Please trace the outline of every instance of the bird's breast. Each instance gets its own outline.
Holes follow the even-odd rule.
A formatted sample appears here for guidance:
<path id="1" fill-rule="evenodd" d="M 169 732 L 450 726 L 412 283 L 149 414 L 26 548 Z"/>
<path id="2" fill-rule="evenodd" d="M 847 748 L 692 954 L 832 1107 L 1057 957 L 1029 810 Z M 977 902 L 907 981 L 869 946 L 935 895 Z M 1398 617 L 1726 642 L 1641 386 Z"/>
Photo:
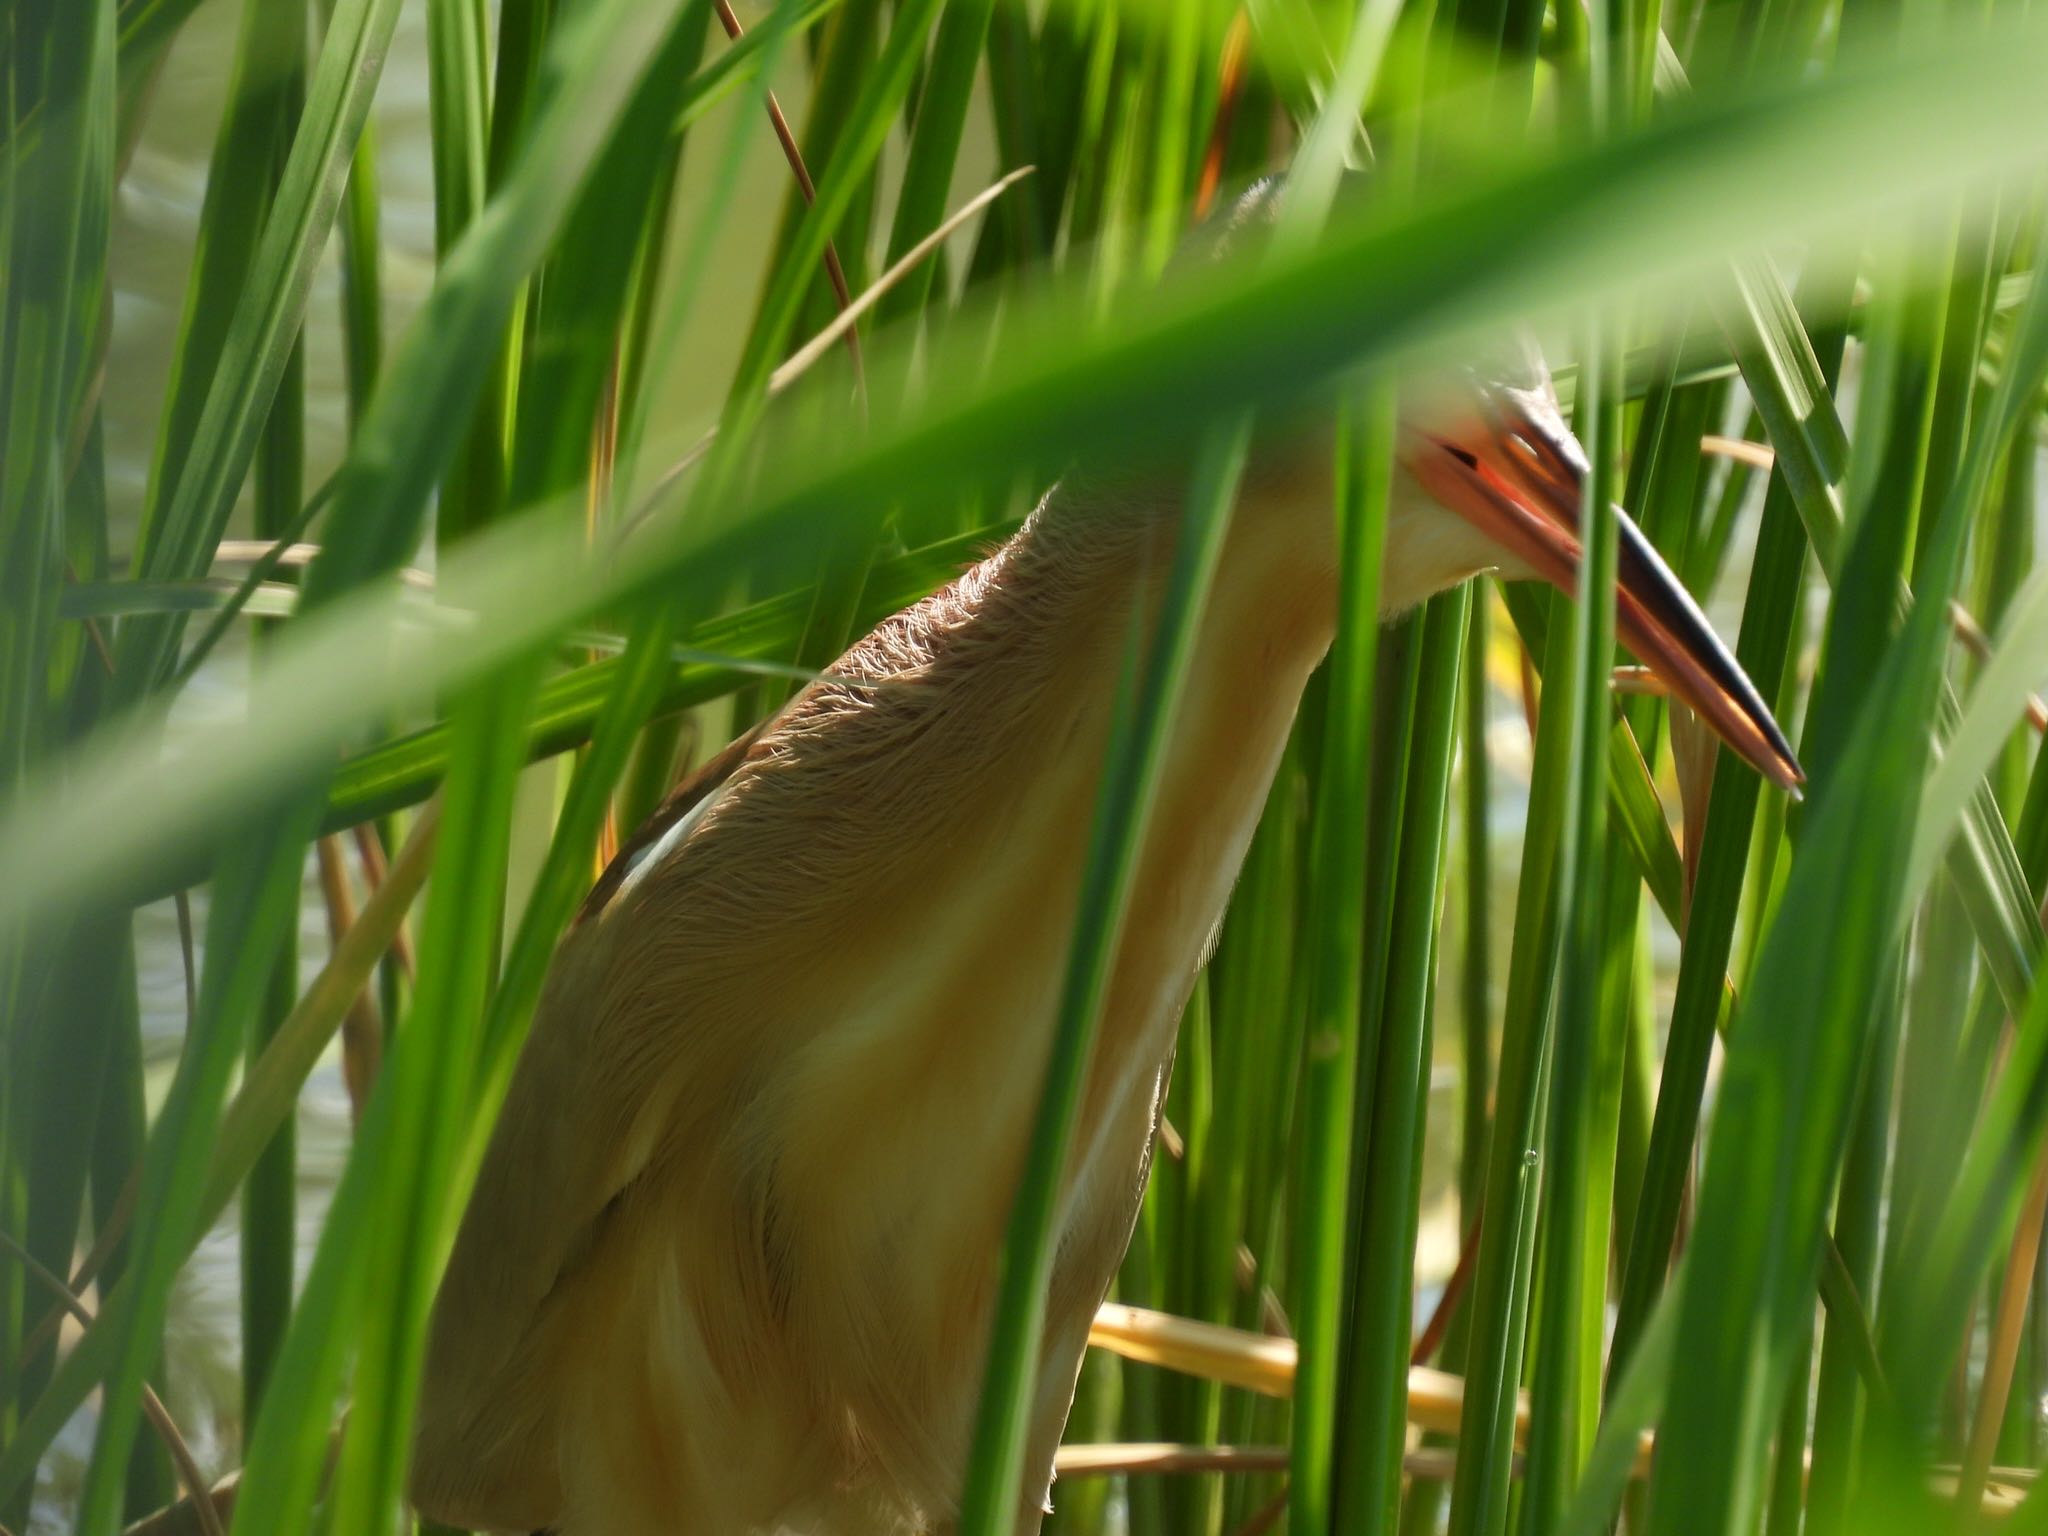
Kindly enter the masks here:
<path id="1" fill-rule="evenodd" d="M 1072 663 L 1048 672 L 1029 729 L 1011 733 L 969 781 L 934 773 L 955 786 L 951 805 L 926 808 L 918 856 L 848 909 L 831 983 L 818 1000 L 833 1011 L 765 1101 L 761 1143 L 778 1148 L 778 1184 L 804 1204 L 789 1214 L 813 1273 L 837 1276 L 818 1334 L 847 1338 L 849 1310 L 882 1320 L 873 1348 L 897 1361 L 978 1361 L 1000 1240 L 1044 1078 L 1100 787 L 1125 620 L 1095 637 L 1075 636 Z M 1178 1021 L 1263 807 L 1307 677 L 1327 643 L 1327 631 L 1269 592 L 1226 581 L 1217 589 L 1167 746 L 1084 1086 L 1061 1210 L 1062 1293 L 1090 1314 L 1122 1255 Z"/>

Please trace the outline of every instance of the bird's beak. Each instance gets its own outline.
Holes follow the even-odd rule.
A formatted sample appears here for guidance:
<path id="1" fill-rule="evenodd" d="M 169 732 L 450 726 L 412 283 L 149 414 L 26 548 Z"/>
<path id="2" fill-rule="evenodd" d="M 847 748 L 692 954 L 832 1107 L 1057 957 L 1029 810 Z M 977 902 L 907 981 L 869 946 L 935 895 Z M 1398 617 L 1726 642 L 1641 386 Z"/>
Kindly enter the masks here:
<path id="1" fill-rule="evenodd" d="M 1577 523 L 1588 466 L 1579 444 L 1546 402 L 1516 389 L 1487 389 L 1472 412 L 1403 430 L 1402 459 L 1424 490 L 1522 563 L 1566 592 L 1576 592 L 1582 552 Z M 1629 517 L 1616 507 L 1618 533 L 1616 624 L 1619 638 L 1740 755 L 1771 781 L 1795 793 L 1805 777 L 1781 731 L 1758 692 L 1665 563 Z"/>

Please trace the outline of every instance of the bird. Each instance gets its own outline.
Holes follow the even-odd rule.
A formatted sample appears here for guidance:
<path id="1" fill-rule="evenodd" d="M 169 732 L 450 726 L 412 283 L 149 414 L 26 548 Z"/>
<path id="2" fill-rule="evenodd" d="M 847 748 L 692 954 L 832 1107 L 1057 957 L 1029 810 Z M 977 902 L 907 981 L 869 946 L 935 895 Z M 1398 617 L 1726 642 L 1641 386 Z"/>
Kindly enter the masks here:
<path id="1" fill-rule="evenodd" d="M 882 622 L 771 718 L 694 776 L 619 851 L 560 945 L 435 1297 L 415 1426 L 409 1496 L 422 1515 L 479 1531 L 577 1536 L 942 1536 L 954 1527 L 981 1382 L 1004 1226 L 1043 1079 L 1093 810 L 1132 628 L 1159 605 L 1185 485 L 1174 474 L 1080 467 L 1055 483 L 1010 539 L 947 586 Z M 1260 432 L 1248 460 L 1169 739 L 1066 1165 L 1016 1532 L 1038 1530 L 1089 1329 L 1128 1244 L 1149 1168 L 1181 1013 L 1205 961 L 1309 680 L 1336 633 L 1340 581 L 1328 434 Z M 1382 619 L 1485 570 L 1574 587 L 1586 460 L 1533 353 L 1403 401 L 1383 552 Z M 1618 635 L 1745 761 L 1790 791 L 1802 773 L 1770 710 L 1653 547 L 1618 508 Z M 1269 217 L 1278 192 L 1260 186 L 1237 217 Z"/>

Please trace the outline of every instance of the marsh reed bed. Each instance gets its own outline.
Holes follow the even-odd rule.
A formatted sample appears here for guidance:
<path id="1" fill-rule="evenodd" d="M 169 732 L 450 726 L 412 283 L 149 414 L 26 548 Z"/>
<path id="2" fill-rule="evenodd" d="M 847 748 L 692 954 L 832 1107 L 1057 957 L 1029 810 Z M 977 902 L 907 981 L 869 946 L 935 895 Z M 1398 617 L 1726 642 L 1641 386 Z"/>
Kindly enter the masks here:
<path id="1" fill-rule="evenodd" d="M 1847 0 L 1044 0 L 795 0 L 736 13 L 717 0 L 427 0 L 423 31 L 435 262 L 423 300 L 398 323 L 371 120 L 400 0 L 209 0 L 237 19 L 174 346 L 142 356 L 112 286 L 114 205 L 198 0 L 15 0 L 5 11 L 0 294 L 0 1526 L 110 1536 L 227 1471 L 236 1496 L 178 1513 L 192 1531 L 386 1533 L 407 1524 L 399 1499 L 428 1303 L 555 942 L 614 846 L 683 772 L 777 707 L 862 630 L 985 551 L 1077 457 L 1176 463 L 1247 415 L 1337 414 L 1349 598 L 1182 1031 L 1164 1138 L 1115 1302 L 1234 1330 L 1198 1362 L 1184 1328 L 1144 1321 L 1181 1371 L 1096 1352 L 1083 1372 L 1053 1531 L 1092 1532 L 1709 1533 L 2048 1529 L 2035 1481 L 2048 1362 L 2037 1282 L 2048 1186 L 2048 986 L 2041 985 L 2048 789 L 2040 751 L 2048 630 L 2036 480 L 2048 303 L 2034 281 L 2048 165 L 2048 31 L 2020 5 Z M 1482 578 L 1381 629 L 1372 606 L 1389 387 L 1525 324 L 1540 327 L 1595 476 L 1727 623 L 1810 775 L 1794 803 L 1617 666 L 1609 611 Z M 238 1441 L 196 1466 L 162 1367 L 167 1309 L 197 1242 L 233 1207 L 240 1240 Z M 1370 170 L 1311 240 L 1220 266 L 1179 260 L 1190 226 L 1261 173 L 1323 187 L 1344 163 Z M 998 1316 L 962 1533 L 1003 1530 L 1037 1318 L 1022 1301 Z M 189 1014 L 169 1081 L 145 1079 L 134 911 L 197 891 Z M 293 1106 L 319 1061 L 339 1061 L 354 1132 L 304 1262 Z M 317 334 L 345 366 L 346 446 L 331 474 L 307 455 L 307 350 Z M 1147 810 L 1141 777 L 1108 775 L 1089 879 L 1114 890 Z M 142 374 L 157 422 L 144 476 L 110 475 L 104 401 Z M 1041 1266 L 1056 1137 L 1027 1166 L 1005 1263 Z M 1451 1169 L 1450 1261 L 1416 1267 L 1425 1145 Z M 195 719 L 180 697 L 230 668 L 240 707 Z M 1463 1383 L 1431 1410 L 1413 1365 Z M 300 964 L 308 903 L 334 942 Z M 742 224 L 764 259 L 716 260 Z M 1060 1039 L 1086 1048 L 1085 987 Z"/>

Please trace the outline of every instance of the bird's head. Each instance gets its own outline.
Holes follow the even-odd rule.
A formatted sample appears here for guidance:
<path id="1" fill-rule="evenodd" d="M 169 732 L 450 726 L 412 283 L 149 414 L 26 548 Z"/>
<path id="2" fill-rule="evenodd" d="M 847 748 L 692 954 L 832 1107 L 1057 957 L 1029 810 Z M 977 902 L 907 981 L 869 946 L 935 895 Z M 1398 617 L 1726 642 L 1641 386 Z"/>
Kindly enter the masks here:
<path id="1" fill-rule="evenodd" d="M 1581 561 L 1580 516 L 1589 469 L 1586 454 L 1562 417 L 1546 371 L 1532 347 L 1519 347 L 1510 363 L 1468 373 L 1452 386 L 1435 388 L 1405 402 L 1399 429 L 1396 498 L 1389 530 L 1389 578 L 1398 578 L 1393 545 L 1441 547 L 1469 565 L 1490 566 L 1508 577 L 1541 579 L 1571 594 L 1578 590 Z M 1770 709 L 1684 587 L 1626 512 L 1614 507 L 1618 543 L 1614 616 L 1618 638 L 1735 751 L 1775 784 L 1795 791 L 1805 777 Z M 1428 583 L 1431 573 L 1416 570 L 1409 577 Z"/>
<path id="2" fill-rule="evenodd" d="M 1535 344 L 1519 333 L 1469 368 L 1419 382 L 1410 381 L 1402 399 L 1383 569 L 1382 613 L 1391 614 L 1482 570 L 1492 569 L 1509 579 L 1542 579 L 1570 593 L 1577 592 L 1581 550 L 1579 520 L 1589 467 L 1585 452 L 1566 423 Z M 1723 739 L 1770 781 L 1794 791 L 1805 779 L 1793 752 L 1756 688 L 1710 626 L 1700 609 L 1626 512 L 1618 508 L 1616 627 L 1619 639 Z M 1251 467 L 1253 494 L 1248 499 L 1294 518 L 1300 542 L 1313 545 L 1325 576 L 1334 576 L 1334 549 L 1329 536 L 1330 466 L 1334 458 L 1327 431 L 1299 422 L 1264 433 Z M 1199 243 L 1204 259 L 1224 258 L 1257 243 L 1276 226 L 1286 182 L 1274 177 L 1254 186 L 1210 225 Z M 1346 194 L 1359 196 L 1366 179 L 1353 173 Z M 1314 537 L 1303 540 L 1300 519 L 1309 519 Z"/>

